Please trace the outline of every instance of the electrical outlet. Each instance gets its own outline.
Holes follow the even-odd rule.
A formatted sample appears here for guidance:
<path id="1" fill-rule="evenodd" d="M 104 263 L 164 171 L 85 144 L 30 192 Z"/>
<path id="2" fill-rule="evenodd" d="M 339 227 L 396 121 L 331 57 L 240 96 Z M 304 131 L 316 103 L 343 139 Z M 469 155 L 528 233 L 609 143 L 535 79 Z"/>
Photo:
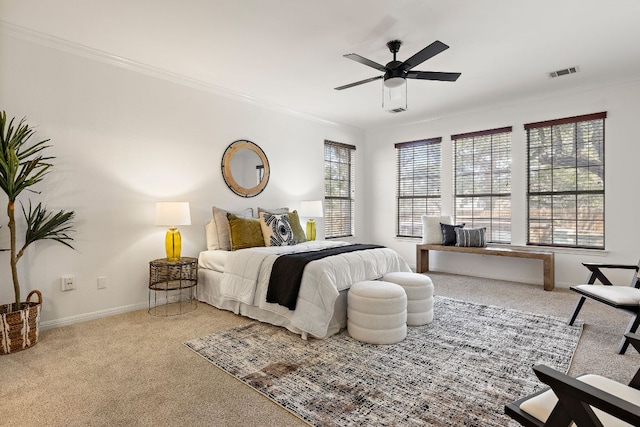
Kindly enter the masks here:
<path id="1" fill-rule="evenodd" d="M 106 276 L 102 276 L 97 278 L 97 288 L 100 289 L 105 289 L 107 286 L 107 278 Z"/>
<path id="2" fill-rule="evenodd" d="M 61 290 L 64 291 L 68 291 L 73 290 L 76 288 L 75 277 L 73 276 L 62 276 L 61 279 Z"/>

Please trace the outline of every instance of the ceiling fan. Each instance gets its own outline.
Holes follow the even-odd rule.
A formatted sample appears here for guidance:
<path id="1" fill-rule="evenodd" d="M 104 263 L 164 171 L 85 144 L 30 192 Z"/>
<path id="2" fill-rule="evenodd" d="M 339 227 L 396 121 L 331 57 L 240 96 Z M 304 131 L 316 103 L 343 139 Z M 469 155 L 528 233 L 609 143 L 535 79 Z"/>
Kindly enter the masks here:
<path id="1" fill-rule="evenodd" d="M 341 90 L 377 80 L 384 79 L 384 85 L 388 88 L 392 88 L 401 86 L 405 83 L 407 78 L 414 79 L 444 81 L 448 81 L 455 82 L 462 73 L 422 71 L 412 71 L 413 68 L 427 60 L 449 48 L 449 46 L 439 41 L 434 42 L 403 62 L 397 61 L 396 56 L 402 43 L 400 40 L 392 40 L 386 44 L 389 49 L 393 54 L 393 60 L 388 63 L 384 66 L 354 53 L 345 54 L 344 57 L 376 69 L 385 74 L 334 88 L 337 90 Z"/>

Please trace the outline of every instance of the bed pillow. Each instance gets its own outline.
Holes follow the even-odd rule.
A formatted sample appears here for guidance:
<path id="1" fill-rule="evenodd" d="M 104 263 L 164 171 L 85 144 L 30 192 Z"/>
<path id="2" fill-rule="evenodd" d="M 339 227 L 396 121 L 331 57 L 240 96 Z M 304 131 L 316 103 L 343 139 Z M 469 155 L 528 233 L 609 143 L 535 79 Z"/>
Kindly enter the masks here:
<path id="1" fill-rule="evenodd" d="M 218 238 L 216 228 L 216 224 L 213 219 L 206 223 L 205 227 L 206 237 L 207 249 L 211 251 L 219 249 Z"/>
<path id="2" fill-rule="evenodd" d="M 207 226 L 209 231 L 207 234 L 207 246 L 209 250 L 231 250 L 231 245 L 229 231 L 229 222 L 227 216 L 228 211 L 215 207 L 212 208 L 213 218 Z M 239 212 L 233 212 L 234 215 L 242 217 L 253 217 L 253 208 L 248 208 Z"/>
<path id="3" fill-rule="evenodd" d="M 289 208 L 287 207 L 269 209 L 260 207 L 257 208 L 258 212 L 258 218 L 260 215 L 260 213 L 265 212 L 273 214 L 285 214 L 289 213 Z"/>
<path id="4" fill-rule="evenodd" d="M 292 229 L 296 244 L 305 242 L 307 241 L 305 231 L 303 230 L 297 210 L 295 210 L 288 213 L 290 222 L 290 225 Z"/>
<path id="5" fill-rule="evenodd" d="M 290 224 L 290 219 L 288 214 L 273 214 L 265 212 L 261 212 L 259 221 L 264 241 L 264 246 L 289 246 L 297 244 Z"/>
<path id="6" fill-rule="evenodd" d="M 300 222 L 299 214 L 296 210 L 290 211 L 285 206 L 284 208 L 268 209 L 258 207 L 258 217 L 263 212 L 274 214 L 289 214 L 289 219 L 290 225 L 293 232 L 296 244 L 305 242 L 307 241 L 305 231 L 304 231 Z"/>
<path id="7" fill-rule="evenodd" d="M 441 223 L 441 235 L 442 239 L 441 244 L 444 246 L 452 246 L 456 244 L 456 229 L 463 228 L 465 224 L 464 223 L 457 225 L 445 224 Z"/>
<path id="8" fill-rule="evenodd" d="M 235 215 L 231 213 L 228 213 L 229 232 L 232 251 L 253 247 L 264 247 L 265 245 L 259 220 L 255 218 L 249 218 Z"/>
<path id="9" fill-rule="evenodd" d="M 442 223 L 447 224 L 452 224 L 452 218 L 450 215 L 440 216 L 432 216 L 422 215 L 423 234 L 422 235 L 422 244 L 442 244 L 442 232 L 440 224 Z"/>
<path id="10" fill-rule="evenodd" d="M 486 247 L 486 227 L 474 229 L 457 228 L 455 229 L 456 239 L 456 246 L 463 247 Z"/>

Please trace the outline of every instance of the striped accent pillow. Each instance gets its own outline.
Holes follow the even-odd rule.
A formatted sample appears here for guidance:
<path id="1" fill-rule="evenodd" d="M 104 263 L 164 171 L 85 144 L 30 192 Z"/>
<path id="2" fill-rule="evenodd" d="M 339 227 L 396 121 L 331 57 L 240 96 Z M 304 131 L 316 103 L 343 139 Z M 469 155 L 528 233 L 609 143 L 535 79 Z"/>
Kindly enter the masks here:
<path id="1" fill-rule="evenodd" d="M 474 229 L 458 228 L 455 229 L 456 237 L 456 246 L 463 247 L 486 247 L 486 227 Z"/>
<path id="2" fill-rule="evenodd" d="M 259 221 L 265 246 L 289 246 L 297 244 L 290 224 L 290 219 L 288 214 L 273 214 L 265 212 L 261 212 Z"/>

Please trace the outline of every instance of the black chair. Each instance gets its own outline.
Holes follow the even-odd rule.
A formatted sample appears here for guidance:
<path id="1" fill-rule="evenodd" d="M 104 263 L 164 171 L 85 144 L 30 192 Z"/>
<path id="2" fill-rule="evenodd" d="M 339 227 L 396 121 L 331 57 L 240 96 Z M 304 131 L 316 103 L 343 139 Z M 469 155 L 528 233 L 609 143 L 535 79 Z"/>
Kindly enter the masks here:
<path id="1" fill-rule="evenodd" d="M 640 267 L 640 263 L 636 265 L 582 263 L 591 273 L 587 284 L 572 286 L 569 288 L 581 295 L 576 305 L 569 324 L 573 325 L 586 299 L 589 298 L 629 313 L 633 316 L 626 329 L 625 333 L 635 333 L 640 325 L 640 279 L 638 274 Z M 619 269 L 634 270 L 635 273 L 630 286 L 614 286 L 602 271 L 604 269 Z M 624 336 L 618 348 L 618 354 L 624 354 L 628 348 L 629 342 Z M 603 284 L 595 284 L 596 280 Z"/>
<path id="2" fill-rule="evenodd" d="M 532 368 L 539 379 L 551 387 L 505 405 L 505 413 L 525 427 L 569 427 L 573 421 L 579 427 L 605 427 L 621 420 L 633 426 L 640 426 L 640 368 L 627 386 L 598 375 L 584 375 L 573 378 L 545 365 L 537 365 Z M 627 333 L 626 338 L 640 353 L 640 335 Z"/>

